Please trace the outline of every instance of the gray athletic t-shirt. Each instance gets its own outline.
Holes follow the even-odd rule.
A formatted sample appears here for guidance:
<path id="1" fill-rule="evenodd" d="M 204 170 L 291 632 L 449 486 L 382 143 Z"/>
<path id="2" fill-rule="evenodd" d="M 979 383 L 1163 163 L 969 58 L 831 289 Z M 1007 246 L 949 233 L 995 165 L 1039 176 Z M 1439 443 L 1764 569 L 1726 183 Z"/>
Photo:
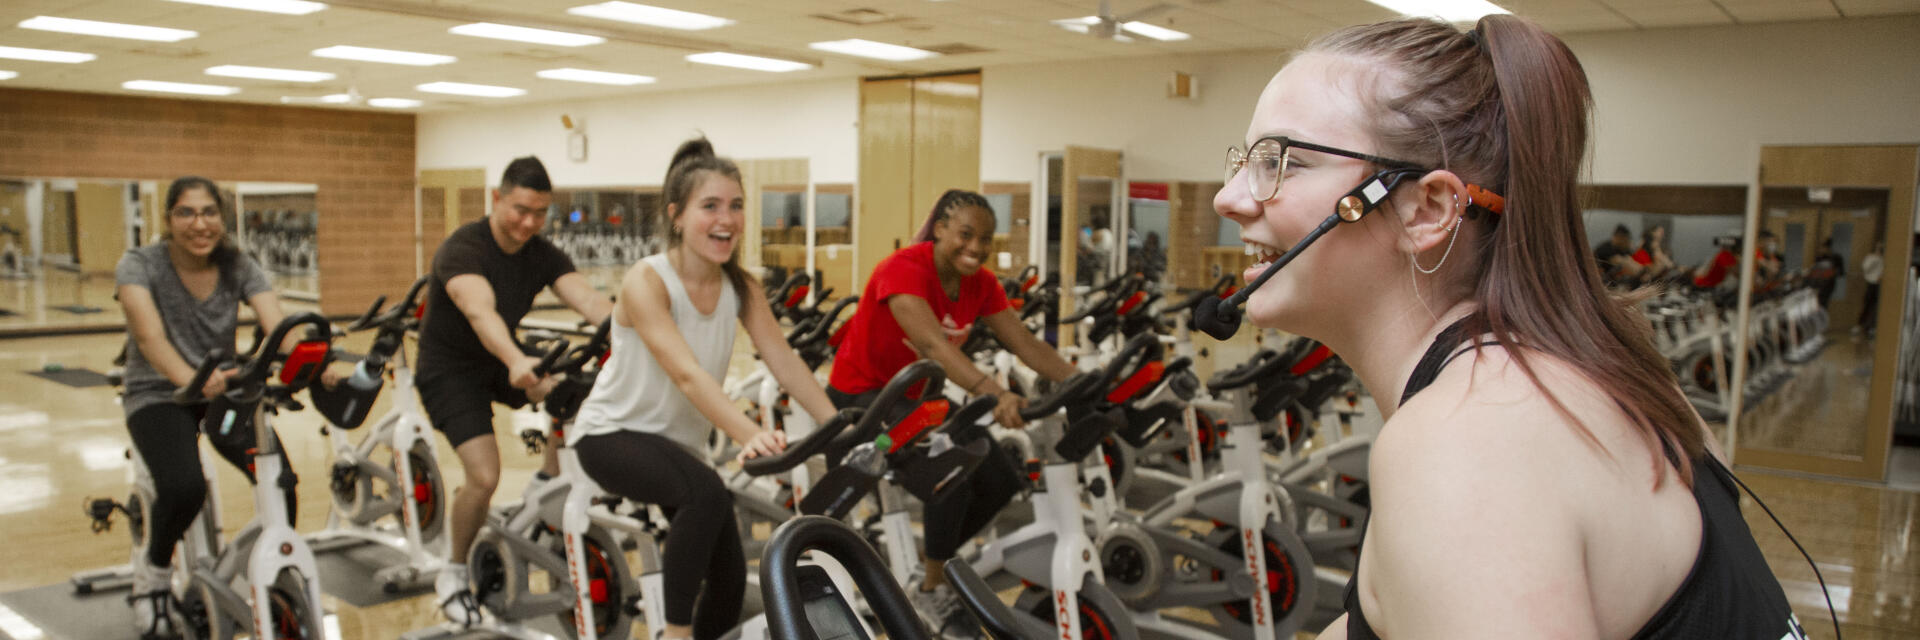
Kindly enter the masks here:
<path id="1" fill-rule="evenodd" d="M 170 261 L 166 241 L 126 251 L 116 268 L 116 286 L 131 285 L 142 287 L 150 292 L 172 347 L 192 366 L 197 366 L 212 349 L 219 348 L 232 352 L 235 348 L 238 306 L 255 295 L 272 289 L 265 272 L 248 256 L 241 254 L 222 273 L 212 294 L 202 301 L 193 298 Z M 175 385 L 149 363 L 129 331 L 125 372 L 124 412 L 129 416 L 147 406 L 170 402 Z"/>

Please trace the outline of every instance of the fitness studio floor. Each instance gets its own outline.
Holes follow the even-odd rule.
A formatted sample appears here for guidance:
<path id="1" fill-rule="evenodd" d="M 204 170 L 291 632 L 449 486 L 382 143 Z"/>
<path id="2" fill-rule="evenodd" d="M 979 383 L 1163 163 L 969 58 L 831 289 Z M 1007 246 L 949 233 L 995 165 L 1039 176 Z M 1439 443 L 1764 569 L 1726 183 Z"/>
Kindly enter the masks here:
<path id="1" fill-rule="evenodd" d="M 37 618 L 47 612 L 4 608 L 19 591 L 44 587 L 61 588 L 74 572 L 121 563 L 129 556 L 124 521 L 104 534 L 91 535 L 80 507 L 86 498 L 125 495 L 127 434 L 122 415 L 108 387 L 72 388 L 27 374 L 52 363 L 104 372 L 123 339 L 119 333 L 0 340 L 0 429 L 0 540 L 0 567 L 0 618 L 18 618 L 53 631 L 59 622 Z M 1920 494 L 1849 483 L 1837 483 L 1749 471 L 1742 475 L 1798 535 L 1826 575 L 1846 637 L 1856 640 L 1920 636 L 1916 599 L 1920 587 Z M 1831 625 L 1811 570 L 1764 514 L 1748 503 L 1748 522 L 1784 585 L 1803 623 L 1814 637 L 1829 637 Z M 323 527 L 329 506 L 325 487 L 326 447 L 310 411 L 285 415 L 278 425 L 301 479 L 299 527 L 308 533 Z M 323 605 L 335 615 L 342 638 L 390 638 L 437 622 L 430 597 L 424 596 L 362 608 L 330 596 Z M 216 480 L 230 534 L 252 515 L 249 488 L 238 473 L 222 462 Z M 512 500 L 539 462 L 514 446 L 506 447 L 499 500 Z M 1225 363 L 1244 357 L 1255 345 L 1244 337 L 1224 345 L 1201 339 Z M 128 614 L 116 598 L 99 611 L 62 612 L 121 620 Z M 745 339 L 737 341 L 736 371 L 752 365 Z M 441 442 L 442 468 L 457 469 L 457 462 Z M 512 416 L 502 413 L 499 433 L 507 433 Z M 364 335 L 348 342 L 348 349 L 364 349 Z M 111 306 L 104 295 L 92 305 Z M 544 312 L 558 321 L 565 312 Z M 0 640 L 20 640 L 0 631 Z"/>

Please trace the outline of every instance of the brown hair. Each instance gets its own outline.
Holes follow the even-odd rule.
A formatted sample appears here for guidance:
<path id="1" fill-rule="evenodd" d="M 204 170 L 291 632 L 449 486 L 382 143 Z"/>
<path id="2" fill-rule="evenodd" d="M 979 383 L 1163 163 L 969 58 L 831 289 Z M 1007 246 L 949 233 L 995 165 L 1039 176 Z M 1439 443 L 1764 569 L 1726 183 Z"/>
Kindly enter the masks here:
<path id="1" fill-rule="evenodd" d="M 1377 63 L 1390 70 L 1358 93 L 1380 155 L 1446 168 L 1466 182 L 1485 185 L 1506 198 L 1504 214 L 1476 218 L 1484 227 L 1471 251 L 1480 259 L 1474 271 L 1460 275 L 1478 307 L 1463 323 L 1466 335 L 1490 334 L 1501 343 L 1526 347 L 1508 350 L 1515 363 L 1590 443 L 1600 447 L 1597 437 L 1540 381 L 1529 352 L 1561 360 L 1593 381 L 1605 395 L 1614 398 L 1648 444 L 1691 460 L 1703 455 L 1704 444 L 1698 416 L 1679 391 L 1676 376 L 1652 343 L 1650 325 L 1621 299 L 1609 293 L 1588 253 L 1577 183 L 1588 140 L 1592 94 L 1580 63 L 1562 41 L 1524 18 L 1490 14 L 1468 32 L 1430 19 L 1405 19 L 1344 29 L 1321 38 L 1305 49 Z M 1691 464 L 1675 464 L 1683 484 L 1692 486 Z M 1657 487 L 1665 475 L 1661 452 L 1653 453 Z"/>
<path id="2" fill-rule="evenodd" d="M 664 202 L 675 208 L 674 219 L 684 214 L 695 189 L 701 182 L 703 173 L 715 173 L 739 183 L 743 182 L 739 167 L 730 159 L 717 156 L 711 143 L 703 136 L 685 142 L 676 150 L 665 178 L 663 192 Z M 740 304 L 739 315 L 744 318 L 747 311 L 747 287 L 751 284 L 757 287 L 757 283 L 738 263 L 738 248 L 721 266 L 723 271 L 732 284 Z M 683 242 L 682 234 L 669 220 L 669 248 L 680 246 Z"/>

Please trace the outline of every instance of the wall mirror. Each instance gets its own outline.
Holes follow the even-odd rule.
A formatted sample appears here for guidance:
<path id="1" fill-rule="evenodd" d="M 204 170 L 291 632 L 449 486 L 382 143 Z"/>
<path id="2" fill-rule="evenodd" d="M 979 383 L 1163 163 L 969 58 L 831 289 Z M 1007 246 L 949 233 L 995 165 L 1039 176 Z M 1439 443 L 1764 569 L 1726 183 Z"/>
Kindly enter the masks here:
<path id="1" fill-rule="evenodd" d="M 122 331 L 126 319 L 114 297 L 114 269 L 126 250 L 164 241 L 167 225 L 163 201 L 168 181 L 92 178 L 0 177 L 0 335 L 29 335 L 87 331 Z M 317 309 L 320 272 L 316 235 L 319 218 L 315 184 L 232 182 L 215 180 L 226 204 L 221 223 L 239 249 L 263 267 L 289 311 Z"/>

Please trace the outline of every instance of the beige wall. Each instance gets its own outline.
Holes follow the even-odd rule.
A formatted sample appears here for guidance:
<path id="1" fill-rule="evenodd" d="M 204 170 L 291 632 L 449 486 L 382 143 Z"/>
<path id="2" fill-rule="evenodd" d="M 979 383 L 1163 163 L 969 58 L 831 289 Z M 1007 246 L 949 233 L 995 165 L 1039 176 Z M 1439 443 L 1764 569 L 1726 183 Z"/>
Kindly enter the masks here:
<path id="1" fill-rule="evenodd" d="M 77 213 L 79 255 L 77 261 L 83 271 L 89 274 L 111 273 L 126 249 L 126 212 L 128 200 L 127 183 L 100 183 L 81 181 L 75 193 L 75 209 Z"/>

